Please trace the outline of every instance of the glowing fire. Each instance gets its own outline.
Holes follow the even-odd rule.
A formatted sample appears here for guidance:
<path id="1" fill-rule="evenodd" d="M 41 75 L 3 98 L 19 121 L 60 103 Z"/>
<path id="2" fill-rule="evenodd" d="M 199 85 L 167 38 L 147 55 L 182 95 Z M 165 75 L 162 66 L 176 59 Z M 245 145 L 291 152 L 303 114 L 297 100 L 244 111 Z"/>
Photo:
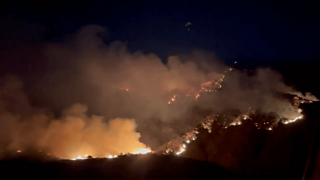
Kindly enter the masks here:
<path id="1" fill-rule="evenodd" d="M 178 152 L 176 152 L 176 155 L 180 155 L 182 153 L 186 150 L 186 145 L 184 143 Z"/>
<path id="2" fill-rule="evenodd" d="M 152 152 L 150 148 L 142 148 L 144 149 L 140 149 L 132 153 L 133 154 L 138 155 L 142 155 L 147 154 Z M 81 160 L 86 159 L 90 156 L 89 155 L 85 155 L 83 156 L 79 155 L 75 158 L 71 158 L 70 160 Z M 117 155 L 109 155 L 103 158 L 106 158 L 111 159 L 116 158 L 119 156 Z M 59 158 L 62 159 L 69 159 L 67 158 Z M 20 150 L 17 151 L 21 152 Z M 125 155 L 124 153 L 123 155 Z"/>
<path id="3" fill-rule="evenodd" d="M 80 155 L 75 158 L 70 159 L 72 160 L 81 160 L 86 158 L 80 156 Z"/>
<path id="4" fill-rule="evenodd" d="M 287 124 L 295 122 L 298 120 L 303 118 L 303 115 L 301 115 L 293 119 L 289 120 L 285 120 L 281 121 L 284 123 L 282 124 Z"/>
<path id="5" fill-rule="evenodd" d="M 133 154 L 144 154 L 151 153 L 151 150 L 146 148 L 145 149 L 141 149 L 134 152 Z"/>
<path id="6" fill-rule="evenodd" d="M 174 143 L 170 147 L 166 148 L 166 152 L 170 152 L 179 155 L 186 151 L 187 145 L 185 144 L 189 144 L 196 139 L 199 132 L 197 129 L 195 129 L 185 134 L 183 138 L 179 139 Z M 199 98 L 201 93 L 208 92 L 213 92 L 222 87 L 222 83 L 224 79 L 224 74 L 221 78 L 215 81 L 210 81 L 200 84 L 200 89 L 195 95 L 195 101 Z M 248 120 L 252 119 L 251 115 L 255 113 L 249 109 L 248 112 L 237 117 L 230 122 L 225 121 L 224 127 L 227 128 L 230 126 L 234 126 L 241 125 L 244 120 Z M 214 116 L 212 115 L 205 118 L 201 124 L 203 129 L 207 129 L 210 134 L 212 130 L 212 123 L 217 122 L 216 119 L 219 115 Z M 297 109 L 297 112 L 301 114 L 293 119 L 285 120 L 281 121 L 283 124 L 287 124 L 295 122 L 303 118 L 302 111 L 301 109 Z M 151 149 L 147 148 L 143 148 L 130 153 L 140 155 L 151 153 Z M 269 122 L 263 122 L 264 126 L 264 129 L 272 131 L 275 126 L 273 124 L 280 122 L 276 121 L 269 124 Z M 79 155 L 74 158 L 67 158 L 73 160 L 81 160 L 86 159 L 90 156 L 86 155 Z M 173 96 L 168 103 L 169 104 L 176 102 L 180 95 L 173 95 Z M 294 102 L 294 107 L 298 107 L 300 103 L 304 103 L 306 101 L 301 101 L 295 97 Z M 104 157 L 105 158 L 113 159 L 118 157 L 118 155 L 113 155 L 109 155 Z M 261 127 L 261 123 L 255 123 L 256 127 L 260 129 Z M 121 90 L 129 91 L 129 88 L 117 88 Z M 17 150 L 18 154 L 22 150 Z M 191 96 L 189 93 L 185 96 Z M 50 155 L 49 153 L 46 155 Z M 41 150 L 38 151 L 41 152 Z"/>
<path id="7" fill-rule="evenodd" d="M 110 159 L 111 159 L 119 157 L 116 155 L 110 155 L 106 157 Z"/>
<path id="8" fill-rule="evenodd" d="M 186 133 L 186 135 L 170 147 L 166 149 L 168 149 L 176 155 L 180 155 L 185 152 L 188 144 L 196 144 L 194 142 L 197 138 L 197 134 L 200 132 L 195 129 L 190 132 Z M 189 96 L 195 97 L 195 101 L 200 97 L 201 93 L 214 92 L 219 89 L 222 88 L 222 84 L 224 80 L 225 75 L 222 75 L 220 79 L 204 82 L 198 85 L 198 88 L 192 94 L 186 94 L 187 98 Z M 74 160 L 83 160 L 89 157 L 86 153 L 90 153 L 95 151 L 86 150 L 82 153 L 77 154 L 81 151 L 76 147 L 74 152 L 69 152 L 73 155 L 67 159 Z M 225 127 L 228 127 L 228 124 L 236 126 L 242 124 L 243 120 L 249 121 L 251 115 L 247 114 L 244 114 L 237 117 L 231 123 L 227 122 Z M 214 116 L 205 119 L 202 125 L 203 129 L 207 129 L 209 133 L 212 131 L 212 125 L 215 121 Z M 130 150 L 130 152 L 137 155 L 141 155 L 151 153 L 151 149 L 146 148 L 138 149 L 142 146 L 136 147 Z M 282 123 L 287 124 L 295 122 L 303 118 L 303 114 L 299 116 L 289 120 L 283 120 Z M 102 151 L 106 154 L 101 154 L 106 158 L 111 159 L 118 158 L 118 155 L 114 154 L 108 154 L 111 152 Z M 178 101 L 179 95 L 173 95 L 168 103 L 169 104 L 173 103 Z M 129 88 L 125 87 L 126 88 L 118 88 L 121 90 L 128 92 Z M 273 126 L 271 125 L 267 127 L 267 130 L 272 130 Z M 59 136 L 60 139 L 69 137 L 61 135 L 63 136 Z M 101 138 L 101 136 L 95 136 L 95 134 L 92 134 L 94 138 L 98 137 Z M 104 141 L 104 143 L 107 142 L 110 144 L 115 144 L 108 141 Z M 297 113 L 301 113 L 301 109 L 299 109 Z M 97 133 L 96 129 L 94 129 L 93 133 Z M 21 152 L 21 150 L 17 150 L 17 154 Z M 129 89 L 133 92 L 135 89 Z M 299 98 L 296 103 L 299 104 Z M 128 142 L 123 144 L 127 146 Z M 121 136 L 122 140 L 126 139 Z M 111 135 L 107 134 L 109 135 L 105 137 L 109 137 Z M 53 152 L 54 156 L 57 155 Z M 258 123 L 256 127 L 259 127 Z M 164 100 L 164 105 L 166 102 Z M 59 125 L 58 123 L 54 125 Z M 304 103 L 303 101 L 300 103 Z M 80 138 L 83 139 L 85 138 Z"/>
<path id="9" fill-rule="evenodd" d="M 170 99 L 172 100 L 168 101 L 168 104 L 170 104 L 175 101 L 178 96 L 176 95 L 175 95 Z"/>
<path id="10" fill-rule="evenodd" d="M 227 123 L 226 119 L 224 115 L 219 116 L 219 114 L 214 115 L 210 115 L 206 117 L 205 118 L 201 124 L 202 128 L 207 130 L 210 134 L 212 130 L 212 126 L 215 121 L 217 125 L 222 125 L 225 129 L 231 126 L 235 126 L 240 125 L 245 121 L 257 119 L 253 117 L 256 113 L 256 112 L 251 110 L 251 107 L 249 107 L 247 112 L 236 117 L 231 123 Z M 174 154 L 179 155 L 184 152 L 185 152 L 187 147 L 186 144 L 188 144 L 192 141 L 196 140 L 198 132 L 197 128 L 193 130 L 184 134 L 181 138 L 176 139 L 169 142 L 163 146 L 160 147 L 157 151 L 164 154 L 169 154 L 173 153 Z M 294 105 L 293 105 L 296 110 L 296 112 L 300 114 L 300 115 L 292 119 L 286 120 L 284 120 L 280 121 L 284 124 L 287 124 L 295 122 L 298 120 L 303 118 L 302 111 L 302 110 L 298 108 L 300 103 L 300 101 L 305 102 L 304 100 L 300 100 L 296 98 L 294 100 Z M 270 121 L 256 122 L 254 123 L 257 128 L 260 129 L 262 128 L 269 131 L 272 131 L 276 124 L 280 122 L 276 120 L 274 121 Z M 223 118 L 224 122 L 223 124 L 218 123 L 219 119 L 219 118 Z M 165 148 L 164 152 L 163 148 Z"/>
<path id="11" fill-rule="evenodd" d="M 198 94 L 195 96 L 195 100 L 197 100 L 199 98 L 200 94 Z"/>
<path id="12" fill-rule="evenodd" d="M 187 97 L 192 96 L 196 97 L 195 98 L 196 101 L 200 96 L 201 93 L 210 92 L 208 93 L 214 92 L 218 91 L 216 90 L 222 88 L 222 85 L 221 85 L 225 77 L 225 75 L 223 74 L 221 74 L 221 78 L 217 80 L 213 80 L 201 83 L 199 89 L 194 91 L 193 90 L 191 94 L 190 91 L 184 95 Z M 178 95 L 174 95 L 168 102 L 168 104 L 170 104 L 175 101 L 176 101 L 176 97 L 178 97 Z"/>
<path id="13" fill-rule="evenodd" d="M 255 112 L 249 108 L 247 112 L 243 114 L 238 115 L 233 119 L 228 118 L 224 116 L 219 116 L 219 114 L 211 115 L 205 118 L 201 124 L 203 129 L 206 129 L 211 134 L 213 122 L 220 125 L 224 128 L 227 128 L 231 126 L 235 126 L 242 125 L 244 121 L 254 120 Z M 166 104 L 171 104 L 180 100 L 180 97 L 188 97 L 192 96 L 196 102 L 202 93 L 209 93 L 216 92 L 217 90 L 222 88 L 222 84 L 226 75 L 221 73 L 219 77 L 199 84 L 198 88 L 186 91 L 184 95 L 180 94 L 174 94 L 169 100 Z M 195 129 L 186 133 L 183 137 L 173 140 L 166 144 L 163 152 L 168 153 L 172 153 L 178 155 L 186 151 L 187 145 L 185 144 L 189 144 L 196 139 L 199 132 L 197 129 Z M 301 114 L 302 110 L 298 108 L 300 103 L 310 103 L 313 101 L 308 101 L 302 100 L 297 97 L 294 97 L 294 101 L 293 106 L 300 115 L 292 119 L 286 120 L 267 120 L 260 122 L 254 122 L 255 126 L 259 129 L 263 129 L 271 131 L 276 125 L 276 124 L 280 122 L 284 124 L 287 124 L 295 122 L 303 118 L 303 115 Z M 133 154 L 146 154 L 152 151 L 149 149 L 141 149 L 134 152 Z M 233 71 L 233 68 L 228 68 L 225 72 L 229 71 Z M 113 158 L 115 157 L 109 154 L 108 158 Z M 130 89 L 119 88 L 127 91 Z"/>

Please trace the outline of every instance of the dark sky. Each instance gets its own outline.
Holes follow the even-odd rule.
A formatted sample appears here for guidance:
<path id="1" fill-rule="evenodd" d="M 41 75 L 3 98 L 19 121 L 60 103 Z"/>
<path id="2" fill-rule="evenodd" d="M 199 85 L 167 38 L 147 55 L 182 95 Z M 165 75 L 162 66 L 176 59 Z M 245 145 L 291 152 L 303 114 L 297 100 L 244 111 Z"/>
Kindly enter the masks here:
<path id="1" fill-rule="evenodd" d="M 319 15 L 319 6 L 313 1 L 218 1 L 203 1 L 199 0 L 191 1 L 127 1 L 123 0 L 109 1 L 61 1 L 44 1 L 40 3 L 31 2 L 20 4 L 8 3 L 1 8 L 2 21 L 8 21 L 7 25 L 2 25 L 2 39 L 6 39 L 9 31 L 11 35 L 10 38 L 15 37 L 15 43 L 19 44 L 22 41 L 34 42 L 55 41 L 64 35 L 75 31 L 84 25 L 97 24 L 107 27 L 108 31 L 106 43 L 118 40 L 128 43 L 129 50 L 133 51 L 140 50 L 146 53 L 154 53 L 158 55 L 165 61 L 168 55 L 183 53 L 196 49 L 206 50 L 211 52 L 215 52 L 218 57 L 230 63 L 236 59 L 251 60 L 259 60 L 259 63 L 272 63 L 291 60 L 303 60 L 314 61 L 320 59 L 318 48 L 320 24 Z M 28 25 L 21 27 L 12 26 L 12 22 L 22 21 Z M 186 22 L 192 22 L 191 26 L 185 27 Z"/>

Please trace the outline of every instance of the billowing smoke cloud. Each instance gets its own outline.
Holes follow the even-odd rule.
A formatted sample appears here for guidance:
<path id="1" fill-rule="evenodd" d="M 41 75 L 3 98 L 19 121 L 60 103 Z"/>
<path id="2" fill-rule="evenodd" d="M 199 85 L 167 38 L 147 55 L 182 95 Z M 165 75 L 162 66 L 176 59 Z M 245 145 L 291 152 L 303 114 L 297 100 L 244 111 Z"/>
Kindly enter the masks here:
<path id="1" fill-rule="evenodd" d="M 54 155 L 65 158 L 73 158 L 78 156 L 87 154 L 100 157 L 105 157 L 109 155 L 117 155 L 121 153 L 133 153 L 140 149 L 147 148 L 144 144 L 139 141 L 140 135 L 136 130 L 136 125 L 134 119 L 123 119 L 119 118 L 113 119 L 106 123 L 102 116 L 90 116 L 86 115 L 87 109 L 86 105 L 76 104 L 64 111 L 63 115 L 61 119 L 54 119 L 43 111 L 34 109 L 29 105 L 28 100 L 25 95 L 21 90 L 22 84 L 15 77 L 8 77 L 0 91 L 0 149 L 17 150 L 34 149 L 52 153 Z"/>
<path id="2" fill-rule="evenodd" d="M 21 83 L 15 81 L 4 88 L 5 97 L 13 98 L 20 101 L 13 103 L 15 106 L 6 105 L 11 113 L 2 113 L 4 125 L 0 127 L 12 136 L 8 147 L 16 147 L 22 143 L 26 144 L 31 138 L 20 134 L 28 134 L 32 137 L 41 137 L 28 144 L 45 147 L 69 157 L 64 148 L 71 148 L 72 152 L 87 151 L 94 154 L 107 153 L 113 153 L 117 151 L 129 151 L 131 147 L 129 141 L 133 143 L 132 147 L 143 148 L 143 144 L 139 143 L 139 134 L 134 132 L 135 124 L 133 120 L 115 119 L 118 117 L 135 119 L 139 127 L 150 128 L 154 119 L 169 122 L 174 119 L 179 119 L 181 124 L 186 125 L 185 120 L 192 107 L 197 106 L 215 111 L 227 109 L 237 109 L 245 113 L 250 106 L 252 110 L 259 110 L 266 113 L 271 112 L 277 113 L 281 117 L 290 119 L 299 115 L 288 100 L 277 96 L 277 92 L 303 95 L 284 83 L 280 74 L 270 69 L 257 69 L 255 74 L 251 76 L 237 70 L 231 71 L 212 54 L 201 51 L 197 51 L 187 54 L 168 57 L 166 65 L 157 55 L 140 52 L 128 52 L 125 44 L 117 41 L 107 45 L 99 34 L 105 32 L 105 28 L 93 25 L 84 27 L 61 43 L 48 43 L 45 47 L 45 63 L 47 67 L 45 73 L 32 80 L 36 85 L 30 93 L 33 100 L 36 99 L 43 104 L 47 104 L 56 111 L 71 107 L 59 120 L 53 120 L 46 115 L 42 114 L 35 116 L 33 108 L 28 104 L 25 95 L 19 91 L 13 96 L 11 94 L 21 87 Z M 196 102 L 194 97 L 198 94 L 202 83 L 221 78 L 222 74 L 226 75 L 220 91 L 207 94 L 201 94 Z M 191 98 L 168 105 L 168 101 L 174 94 L 191 95 Z M 85 114 L 98 114 L 109 119 L 113 119 L 108 126 L 104 124 L 101 116 L 89 116 Z M 88 105 L 89 109 L 81 105 L 72 106 L 76 102 Z M 316 99 L 310 94 L 306 94 L 307 98 Z M 32 127 L 38 129 L 29 132 Z M 157 139 L 162 137 L 159 131 Z M 128 143 L 128 150 L 123 146 Z M 1 109 L 4 103 L 0 103 Z M 200 122 L 193 122 L 194 125 Z M 123 136 L 132 138 L 127 139 Z"/>
<path id="3" fill-rule="evenodd" d="M 257 69 L 254 75 L 250 76 L 244 73 L 238 72 L 240 71 L 235 71 L 227 75 L 223 84 L 223 88 L 218 94 L 202 98 L 202 103 L 200 100 L 199 105 L 211 108 L 217 110 L 223 110 L 228 108 L 241 110 L 242 112 L 246 112 L 250 107 L 252 111 L 253 110 L 259 110 L 264 113 L 272 112 L 277 114 L 281 118 L 286 118 L 291 119 L 300 115 L 295 108 L 291 106 L 293 104 L 290 100 L 280 96 L 278 93 L 297 93 L 294 89 L 286 85 L 283 81 L 281 74 L 268 68 L 263 69 Z"/>
<path id="4" fill-rule="evenodd" d="M 184 92 L 196 93 L 199 88 L 199 84 L 208 80 L 207 75 L 204 71 L 199 70 L 199 67 L 193 61 L 188 61 L 184 63 L 176 56 L 168 57 L 168 64 L 163 64 L 160 58 L 153 54 L 144 54 L 140 52 L 131 53 L 127 51 L 124 45 L 119 42 L 115 42 L 107 46 L 102 43 L 102 39 L 99 39 L 96 34 L 104 30 L 100 27 L 90 26 L 82 29 L 74 36 L 74 40 L 67 44 L 59 45 L 50 45 L 47 51 L 47 56 L 51 63 L 49 67 L 56 67 L 43 78 L 43 82 L 39 84 L 39 89 L 43 89 L 44 97 L 54 97 L 58 104 L 71 103 L 77 99 L 86 99 L 83 101 L 90 101 L 90 106 L 102 113 L 111 117 L 126 116 L 138 117 L 142 119 L 153 117 L 159 118 L 163 120 L 169 120 L 176 117 L 180 117 L 190 106 L 190 104 L 181 104 L 181 107 L 173 109 L 167 105 L 168 100 L 172 95 L 168 93 L 174 90 Z M 119 89 L 128 89 L 129 93 L 125 92 L 119 92 Z M 65 99 L 65 94 L 73 94 Z M 198 55 L 194 54 L 196 60 Z"/>
<path id="5" fill-rule="evenodd" d="M 195 51 L 188 55 L 172 56 L 168 57 L 168 61 L 166 65 L 155 54 L 144 54 L 140 52 L 130 53 L 122 42 L 114 42 L 107 46 L 97 34 L 106 30 L 99 26 L 88 26 L 81 29 L 66 43 L 48 45 L 47 54 L 51 67 L 56 67 L 45 76 L 39 85 L 43 90 L 43 97 L 58 104 L 70 104 L 81 99 L 98 112 L 111 117 L 135 117 L 139 119 L 157 118 L 165 121 L 180 117 L 188 112 L 196 103 L 193 99 L 175 106 L 168 106 L 167 102 L 175 92 L 196 95 L 200 88 L 200 84 L 216 78 L 230 68 L 224 65 L 213 55 L 205 52 Z M 254 110 L 259 109 L 264 112 L 274 112 L 284 117 L 290 118 L 296 115 L 288 100 L 280 99 L 274 95 L 274 92 L 295 93 L 292 88 L 284 84 L 281 75 L 270 69 L 258 69 L 255 75 L 250 77 L 243 73 L 237 71 L 227 74 L 223 86 L 223 90 L 218 93 L 212 95 L 204 101 L 199 100 L 199 105 L 217 110 L 226 108 L 246 110 L 250 107 Z M 119 93 L 119 89 L 124 90 Z"/>

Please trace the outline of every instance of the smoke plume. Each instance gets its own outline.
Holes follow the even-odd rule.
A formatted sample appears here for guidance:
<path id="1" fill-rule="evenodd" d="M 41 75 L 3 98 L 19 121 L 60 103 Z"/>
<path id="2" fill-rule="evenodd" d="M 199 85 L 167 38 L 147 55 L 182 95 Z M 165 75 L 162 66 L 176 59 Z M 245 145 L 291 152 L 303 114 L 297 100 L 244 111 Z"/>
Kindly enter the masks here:
<path id="1" fill-rule="evenodd" d="M 147 148 L 144 144 L 139 141 L 140 134 L 135 131 L 136 125 L 134 119 L 123 119 L 119 118 L 113 119 L 106 123 L 103 117 L 99 116 L 89 116 L 86 114 L 87 110 L 87 106 L 80 104 L 75 104 L 64 111 L 61 119 L 56 119 L 40 110 L 33 109 L 29 104 L 25 95 L 21 90 L 22 84 L 15 77 L 8 77 L 0 91 L 0 148 L 8 150 L 18 150 L 35 149 L 41 151 L 50 153 L 53 155 L 64 158 L 72 158 L 86 154 L 101 157 L 105 157 L 109 155 L 117 155 L 121 153 L 133 153 L 140 149 Z"/>
<path id="2" fill-rule="evenodd" d="M 82 28 L 65 43 L 59 44 L 48 44 L 46 54 L 51 68 L 38 85 L 43 98 L 60 105 L 83 101 L 98 112 L 109 117 L 135 117 L 139 121 L 150 118 L 156 118 L 167 121 L 180 117 L 187 112 L 197 103 L 193 100 L 187 101 L 176 106 L 168 106 L 168 100 L 176 93 L 196 95 L 200 88 L 200 84 L 220 77 L 222 73 L 229 71 L 229 67 L 223 64 L 212 54 L 201 51 L 195 51 L 189 54 L 168 57 L 168 61 L 165 65 L 155 54 L 145 54 L 141 52 L 130 53 L 122 42 L 114 42 L 108 45 L 104 44 L 102 38 L 97 35 L 106 30 L 101 26 L 88 26 Z M 288 115 L 294 112 L 290 107 L 290 101 L 274 97 L 274 92 L 292 93 L 296 91 L 284 83 L 280 74 L 268 68 L 257 70 L 255 75 L 251 76 L 236 70 L 227 74 L 221 92 L 212 95 L 205 101 L 198 100 L 201 106 L 217 109 L 231 108 L 245 111 L 249 106 L 254 110 L 259 109 L 264 112 L 273 111 L 281 116 L 289 118 L 296 115 Z"/>
<path id="3" fill-rule="evenodd" d="M 117 41 L 107 44 L 100 34 L 107 30 L 101 26 L 91 25 L 82 28 L 73 35 L 66 37 L 64 41 L 47 43 L 42 47 L 45 65 L 42 75 L 36 74 L 31 83 L 27 84 L 28 93 L 33 101 L 46 105 L 62 118 L 57 120 L 47 115 L 47 109 L 34 108 L 29 104 L 26 95 L 21 91 L 22 83 L 10 78 L 2 88 L 0 101 L 1 117 L 1 133 L 6 133 L 0 137 L 3 145 L 10 148 L 20 148 L 31 145 L 41 148 L 47 148 L 54 153 L 58 153 L 62 156 L 73 156 L 78 153 L 103 155 L 135 150 L 133 148 L 145 148 L 145 145 L 139 142 L 139 134 L 135 132 L 135 120 L 140 127 L 150 128 L 154 119 L 169 123 L 173 120 L 180 120 L 181 126 L 186 125 L 184 119 L 194 106 L 217 111 L 228 109 L 237 109 L 245 113 L 249 108 L 265 113 L 274 112 L 281 118 L 293 118 L 299 115 L 291 105 L 290 101 L 276 95 L 277 92 L 294 94 L 304 96 L 284 83 L 281 74 L 268 68 L 258 69 L 250 76 L 238 70 L 232 71 L 211 53 L 197 50 L 187 54 L 170 56 L 165 64 L 156 54 L 148 54 L 141 52 L 131 52 L 126 48 L 126 44 Z M 225 77 L 221 87 L 218 91 L 207 94 L 201 94 L 196 102 L 195 99 L 203 83 L 221 78 Z M 175 102 L 168 106 L 168 101 L 176 94 L 189 97 L 183 103 Z M 308 93 L 305 97 L 313 100 L 317 98 Z M 106 119 L 110 119 L 109 124 L 105 124 L 102 115 Z M 64 113 L 60 112 L 66 108 L 70 108 Z M 96 113 L 100 116 L 90 116 Z M 157 138 L 161 138 L 160 131 Z M 79 104 L 86 104 L 89 108 L 85 106 Z M 121 119 L 117 117 L 127 118 L 129 119 Z M 67 154 L 71 151 L 75 154 Z"/>

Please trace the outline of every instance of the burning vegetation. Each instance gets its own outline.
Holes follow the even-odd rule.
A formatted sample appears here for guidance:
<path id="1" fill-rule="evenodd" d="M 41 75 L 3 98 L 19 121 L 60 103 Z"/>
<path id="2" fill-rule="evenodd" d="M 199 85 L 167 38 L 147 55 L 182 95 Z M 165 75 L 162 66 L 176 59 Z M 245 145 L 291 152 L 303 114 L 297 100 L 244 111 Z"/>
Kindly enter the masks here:
<path id="1" fill-rule="evenodd" d="M 167 64 L 163 64 L 159 58 L 153 54 L 145 55 L 140 52 L 132 53 L 128 52 L 123 44 L 116 42 L 108 46 L 94 34 L 105 29 L 98 26 L 91 26 L 81 29 L 74 37 L 74 42 L 61 46 L 48 45 L 46 52 L 50 62 L 54 63 L 58 60 L 66 70 L 48 72 L 37 83 L 36 90 L 32 91 L 44 101 L 49 101 L 62 107 L 69 107 L 57 118 L 46 109 L 32 107 L 26 95 L 22 90 L 22 82 L 13 76 L 6 78 L 0 88 L 0 150 L 20 153 L 29 149 L 33 149 L 61 159 L 84 159 L 90 157 L 99 157 L 114 158 L 127 154 L 141 154 L 154 153 L 179 155 L 185 153 L 189 143 L 196 140 L 200 128 L 204 129 L 211 133 L 213 124 L 218 125 L 225 129 L 234 126 L 239 126 L 245 121 L 253 121 L 257 129 L 273 130 L 279 123 L 286 124 L 293 123 L 303 118 L 302 111 L 298 106 L 302 103 L 309 103 L 319 100 L 309 93 L 305 95 L 284 84 L 280 74 L 270 69 L 257 69 L 254 75 L 250 75 L 223 65 L 204 52 L 195 52 L 188 57 L 170 56 Z M 137 128 L 142 127 L 150 131 L 151 126 L 156 126 L 155 135 L 145 142 L 140 142 L 140 135 L 152 133 L 137 132 Z M 168 134 L 172 140 L 161 146 L 158 142 L 156 150 L 152 151 L 148 144 Z M 188 113 L 195 107 L 206 112 L 195 118 L 191 118 Z M 160 130 L 151 119 L 156 119 L 167 126 Z M 278 94 L 295 94 L 293 101 L 282 97 Z M 94 115 L 88 112 L 88 107 L 93 109 L 100 115 Z M 80 74 L 74 79 L 76 73 Z M 73 62 L 79 63 L 74 66 Z M 198 124 L 196 128 L 190 129 Z"/>

